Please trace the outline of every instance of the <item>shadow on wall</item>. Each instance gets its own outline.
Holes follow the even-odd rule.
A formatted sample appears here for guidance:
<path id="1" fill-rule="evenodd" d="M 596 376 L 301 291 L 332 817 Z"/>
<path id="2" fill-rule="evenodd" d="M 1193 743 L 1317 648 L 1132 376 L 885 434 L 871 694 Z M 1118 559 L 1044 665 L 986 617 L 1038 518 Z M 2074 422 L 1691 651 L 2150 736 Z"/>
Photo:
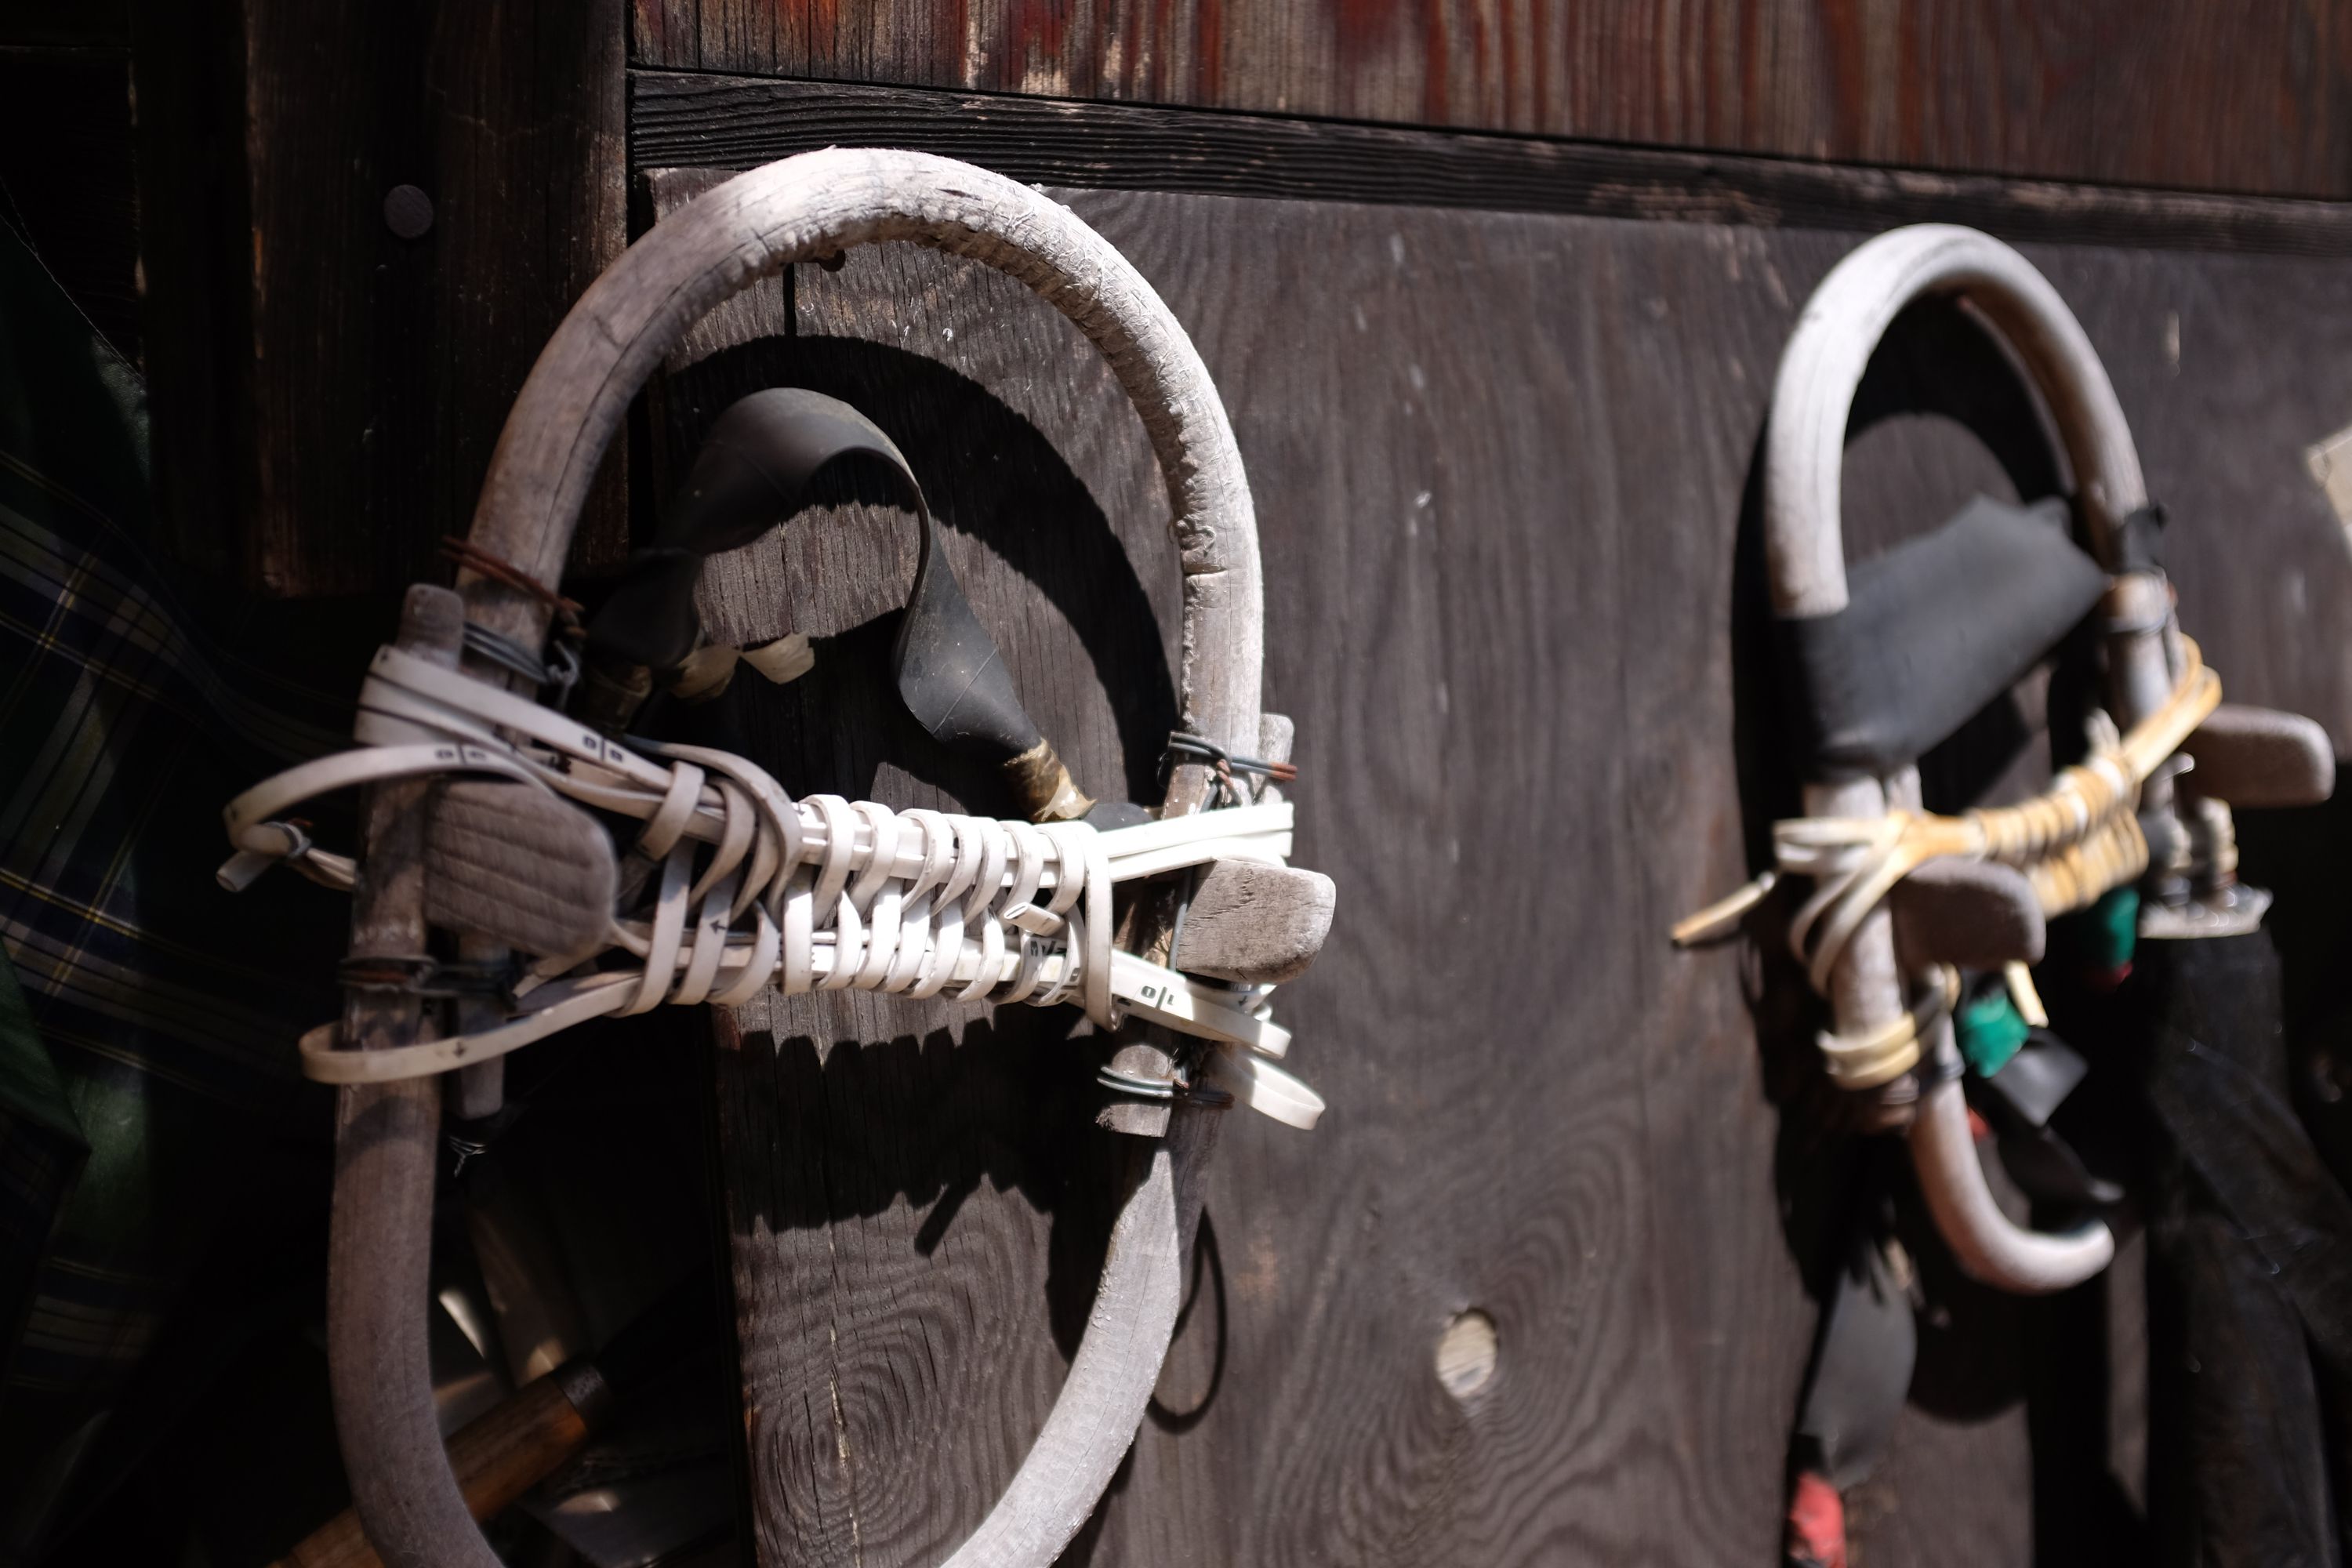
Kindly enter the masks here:
<path id="1" fill-rule="evenodd" d="M 1023 1267 L 1027 1209 L 1050 1225 L 1043 1292 L 1054 1346 L 1066 1361 L 1085 1332 L 1114 1221 L 1150 1146 L 1090 1126 L 1102 1095 L 1085 1069 L 1096 1043 L 1076 1009 L 1007 1008 L 944 1024 L 935 1005 L 862 995 L 782 1002 L 771 1026 L 723 1026 L 714 1070 L 728 1226 L 735 1250 L 739 1323 L 761 1325 L 742 1345 L 750 1465 L 760 1474 L 826 1476 L 832 1433 L 810 1430 L 798 1413 L 832 1381 L 875 1455 L 872 1474 L 844 1482 L 866 1500 L 898 1478 L 955 1470 L 983 1501 L 1003 1485 L 992 1443 L 965 1440 L 976 1417 L 941 1402 L 981 1396 L 1022 1352 L 1018 1326 L 971 1315 L 955 1282 L 966 1271 Z M 735 399 L 773 385 L 795 385 L 846 400 L 898 442 L 924 489 L 976 611 L 1018 667 L 1022 627 L 1041 599 L 1073 629 L 1117 721 L 1118 777 L 1070 758 L 1089 792 L 1156 800 L 1163 743 L 1177 721 L 1177 694 L 1155 605 L 1101 507 L 1042 432 L 976 383 L 926 357 L 860 339 L 769 338 L 719 353 L 667 380 L 644 439 L 659 451 L 632 468 L 659 485 L 684 475 L 698 438 Z M 916 560 L 916 531 L 874 468 L 846 462 L 827 475 L 809 510 L 785 521 L 782 624 L 816 634 L 813 671 L 782 688 L 740 679 L 715 703 L 649 714 L 649 726 L 751 757 L 792 792 L 876 799 L 894 769 L 975 813 L 1014 809 L 993 769 L 948 752 L 919 726 L 898 699 L 888 662 Z M 1203 1219 L 1167 1391 L 1179 1408 L 1152 1407 L 1155 1420 L 1176 1430 L 1197 1422 L 1217 1397 L 1223 1363 L 1224 1291 L 1213 1226 Z M 919 1331 L 922 1349 L 908 1362 L 880 1323 L 861 1330 L 853 1315 L 887 1278 L 897 1327 Z M 761 1517 L 761 1537 L 787 1554 L 803 1544 L 780 1538 L 824 1522 Z M 1055 694 L 1023 691 L 1051 735 Z M 1062 1561 L 1088 1560 L 1100 1511 Z M 984 1185 L 1020 1203 L 972 1205 Z M 911 1237 L 887 1219 L 904 1204 Z M 1015 1279 L 1013 1300 L 1038 1287 Z"/>

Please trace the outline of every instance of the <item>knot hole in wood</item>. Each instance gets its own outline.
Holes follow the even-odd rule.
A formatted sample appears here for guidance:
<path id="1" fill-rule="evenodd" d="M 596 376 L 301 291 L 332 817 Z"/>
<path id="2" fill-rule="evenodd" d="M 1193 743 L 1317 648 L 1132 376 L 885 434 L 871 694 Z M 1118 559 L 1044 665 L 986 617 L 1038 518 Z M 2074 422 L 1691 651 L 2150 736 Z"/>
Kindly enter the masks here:
<path id="1" fill-rule="evenodd" d="M 1442 1384 L 1457 1401 L 1465 1401 L 1490 1384 L 1497 1366 L 1498 1336 L 1493 1318 L 1475 1307 L 1455 1315 L 1440 1337 L 1435 1352 L 1435 1369 Z"/>

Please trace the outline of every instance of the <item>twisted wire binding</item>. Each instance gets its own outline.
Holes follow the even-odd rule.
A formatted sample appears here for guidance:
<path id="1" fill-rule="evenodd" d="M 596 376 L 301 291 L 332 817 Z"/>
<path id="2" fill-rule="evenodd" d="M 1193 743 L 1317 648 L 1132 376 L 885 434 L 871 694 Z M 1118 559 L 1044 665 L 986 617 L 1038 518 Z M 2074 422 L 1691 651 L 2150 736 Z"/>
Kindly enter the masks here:
<path id="1" fill-rule="evenodd" d="M 534 688 L 552 689 L 554 695 L 551 705 L 560 709 L 581 674 L 580 655 L 567 639 L 555 638 L 548 658 L 543 660 L 521 644 L 478 623 L 468 621 L 464 627 L 464 643 L 467 649 L 531 682 Z"/>
<path id="2" fill-rule="evenodd" d="M 517 1016 L 480 1032 L 379 1051 L 342 1051 L 333 1024 L 304 1036 L 304 1071 L 327 1082 L 373 1082 L 439 1072 L 500 1054 L 592 1016 L 643 1013 L 664 1003 L 740 1005 L 772 982 L 786 994 L 856 989 L 989 1004 L 1077 1002 L 1102 1028 L 1131 1011 L 1181 1032 L 1278 1058 L 1289 1037 L 1270 1020 L 1266 986 L 1244 991 L 1202 984 L 1111 947 L 1113 883 L 1229 858 L 1281 863 L 1290 851 L 1291 805 L 1278 801 L 1199 813 L 1106 832 L 1075 821 L 1034 825 L 815 795 L 797 802 L 755 763 L 720 750 L 646 742 L 645 756 L 526 698 L 393 647 L 378 650 L 361 696 L 357 748 L 291 769 L 240 795 L 224 812 L 237 853 L 223 869 L 223 883 L 241 887 L 269 864 L 285 862 L 324 886 L 350 889 L 354 862 L 322 849 L 280 815 L 299 801 L 357 784 L 449 774 L 494 774 L 643 824 L 633 847 L 656 868 L 592 952 L 551 955 L 525 967 L 512 987 Z M 1311 1100 L 1313 1093 L 1261 1062 L 1251 1067 Z M 635 961 L 597 967 L 608 954 Z"/>
<path id="3" fill-rule="evenodd" d="M 1282 785 L 1297 781 L 1297 769 L 1292 763 L 1269 762 L 1234 754 L 1208 739 L 1179 731 L 1170 734 L 1163 755 L 1163 764 L 1171 764 L 1181 757 L 1206 763 L 1219 781 L 1221 799 L 1237 803 L 1245 798 L 1234 777 L 1237 773 L 1265 778 Z"/>

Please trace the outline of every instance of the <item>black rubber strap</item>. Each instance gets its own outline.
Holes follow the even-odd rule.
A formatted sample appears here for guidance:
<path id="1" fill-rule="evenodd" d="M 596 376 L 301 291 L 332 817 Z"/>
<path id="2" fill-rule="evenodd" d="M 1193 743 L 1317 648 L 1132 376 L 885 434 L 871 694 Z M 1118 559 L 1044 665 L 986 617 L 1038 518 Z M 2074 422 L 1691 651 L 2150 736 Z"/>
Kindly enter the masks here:
<path id="1" fill-rule="evenodd" d="M 1842 1250 L 1823 1308 L 1792 1443 L 1797 1467 L 1818 1473 L 1841 1490 L 1868 1479 L 1885 1451 L 1909 1387 L 1916 1358 L 1916 1328 L 1910 1293 L 1895 1277 L 1884 1245 L 1891 1215 L 1887 1195 L 1888 1168 L 1882 1150 L 1872 1151 L 1856 1202 L 1844 1218 Z"/>
<path id="2" fill-rule="evenodd" d="M 2054 499 L 2023 508 L 1979 496 L 1945 525 L 1850 572 L 1848 605 L 1834 615 L 1781 622 L 1814 777 L 1883 775 L 1916 760 L 2013 683 L 2084 617 L 2104 592 L 2106 574 L 2066 537 L 2066 504 Z"/>
<path id="3" fill-rule="evenodd" d="M 835 462 L 857 455 L 879 460 L 892 477 L 900 500 L 922 516 L 928 547 L 929 516 L 912 471 L 887 436 L 846 403 L 801 389 L 775 387 L 743 397 L 723 411 L 698 449 L 686 482 L 672 500 L 651 547 L 634 552 L 624 580 L 593 619 L 588 637 L 593 655 L 663 672 L 677 668 L 692 653 L 700 637 L 693 593 L 705 558 L 751 543 L 773 525 L 806 506 L 814 481 Z"/>
<path id="4" fill-rule="evenodd" d="M 879 460 L 894 478 L 901 500 L 918 514 L 920 552 L 915 584 L 894 653 L 898 689 L 912 714 L 934 738 L 961 752 L 1000 763 L 1036 746 L 1041 735 L 1021 705 L 994 641 L 976 618 L 939 544 L 937 527 L 909 465 L 887 435 L 848 404 L 804 389 L 775 387 L 743 397 L 719 416 L 652 546 L 633 555 L 626 575 L 588 628 L 591 655 L 606 665 L 661 672 L 675 669 L 694 651 L 701 632 L 693 595 L 706 557 L 748 544 L 805 505 L 815 479 L 835 462 L 857 456 Z"/>

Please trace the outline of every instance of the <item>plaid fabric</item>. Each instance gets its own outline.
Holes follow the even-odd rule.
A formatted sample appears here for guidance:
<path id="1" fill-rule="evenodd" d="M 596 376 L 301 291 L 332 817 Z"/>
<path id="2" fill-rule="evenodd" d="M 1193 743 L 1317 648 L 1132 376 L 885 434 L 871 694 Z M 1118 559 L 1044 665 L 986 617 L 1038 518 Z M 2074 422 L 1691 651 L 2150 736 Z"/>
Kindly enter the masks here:
<path id="1" fill-rule="evenodd" d="M 218 813 L 229 795 L 272 771 L 343 742 L 359 658 L 310 660 L 331 697 L 278 672 L 297 666 L 282 612 L 240 606 L 234 620 L 205 629 L 173 597 L 142 542 L 151 521 L 142 389 L 13 236 L 0 226 L 0 944 L 15 970 L 40 1062 L 1 1024 L 0 1160 L 0 1557 L 28 1550 L 225 1227 L 323 1202 L 328 1105 L 296 1069 L 295 1035 L 335 1010 L 330 977 L 347 917 L 340 900 L 289 876 L 230 896 L 212 878 L 226 850 Z M 262 645 L 268 665 L 238 645 Z"/>
<path id="2" fill-rule="evenodd" d="M 21 1337 L 38 1272 L 66 1194 L 70 1192 L 87 1157 L 88 1145 L 68 1098 L 65 1085 L 38 1038 L 11 968 L 0 959 L 0 1345 L 13 1344 Z"/>

